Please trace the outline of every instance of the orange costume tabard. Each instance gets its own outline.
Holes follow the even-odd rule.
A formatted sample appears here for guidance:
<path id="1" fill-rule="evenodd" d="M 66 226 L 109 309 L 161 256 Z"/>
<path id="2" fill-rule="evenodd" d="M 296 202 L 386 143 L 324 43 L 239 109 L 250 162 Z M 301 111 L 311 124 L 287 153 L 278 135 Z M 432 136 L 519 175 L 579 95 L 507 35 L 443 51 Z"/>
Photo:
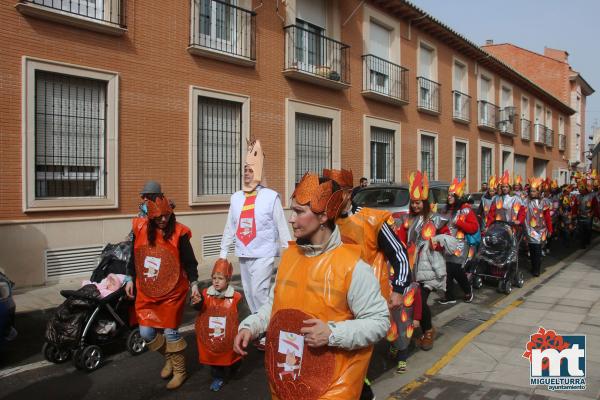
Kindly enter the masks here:
<path id="1" fill-rule="evenodd" d="M 348 244 L 355 244 L 360 246 L 361 250 L 361 258 L 373 268 L 375 276 L 378 278 L 380 284 L 382 296 L 388 301 L 391 294 L 390 271 L 387 260 L 383 252 L 378 249 L 378 236 L 383 224 L 391 218 L 391 213 L 387 211 L 364 208 L 357 213 L 351 216 L 344 218 L 339 218 L 335 221 L 340 230 L 342 242 Z"/>
<path id="2" fill-rule="evenodd" d="M 238 304 L 241 299 L 241 295 L 237 292 L 233 292 L 233 297 L 221 297 L 211 296 L 207 294 L 208 290 L 204 288 L 203 293 L 204 302 L 196 320 L 195 326 L 199 357 L 199 362 L 206 365 L 225 366 L 229 366 L 240 360 L 241 356 L 233 351 L 234 338 L 237 333 L 239 324 L 238 317 Z"/>
<path id="3" fill-rule="evenodd" d="M 304 338 L 300 332 L 304 320 L 315 318 L 325 322 L 337 322 L 354 319 L 353 314 L 348 305 L 347 296 L 352 280 L 353 271 L 360 258 L 360 249 L 356 246 L 345 244 L 317 256 L 311 257 L 305 256 L 295 243 L 291 243 L 289 248 L 283 255 L 276 279 L 271 317 L 266 336 L 265 365 L 273 398 L 282 400 L 351 399 L 359 399 L 372 351 L 372 346 L 351 351 L 326 345 L 318 348 L 313 348 L 304 344 Z"/>
<path id="4" fill-rule="evenodd" d="M 146 218 L 135 218 L 133 222 L 134 242 L 134 254 L 137 292 L 135 302 L 136 314 L 140 325 L 158 328 L 169 328 L 176 329 L 180 325 L 189 285 L 186 274 L 181 265 L 178 247 L 180 238 L 186 235 L 191 238 L 191 231 L 184 225 L 176 223 L 175 231 L 168 241 L 163 240 L 162 232 L 158 231 L 156 235 L 155 246 L 150 246 L 148 239 L 148 222 Z"/>

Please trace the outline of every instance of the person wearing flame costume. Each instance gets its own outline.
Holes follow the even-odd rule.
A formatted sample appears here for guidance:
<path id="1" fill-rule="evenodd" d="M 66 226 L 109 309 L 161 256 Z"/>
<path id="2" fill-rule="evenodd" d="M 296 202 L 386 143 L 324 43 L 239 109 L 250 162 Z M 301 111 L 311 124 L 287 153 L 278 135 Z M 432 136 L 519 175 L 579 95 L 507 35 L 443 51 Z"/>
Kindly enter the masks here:
<path id="1" fill-rule="evenodd" d="M 233 267 L 227 259 L 219 259 L 215 262 L 211 275 L 212 285 L 202 291 L 201 296 L 192 297 L 191 302 L 193 307 L 199 311 L 195 325 L 199 360 L 201 364 L 210 365 L 213 381 L 210 386 L 211 391 L 218 391 L 223 387 L 226 371 L 226 367 L 230 367 L 232 372 L 239 366 L 240 356 L 233 351 L 233 340 L 238 328 L 238 306 L 242 298 L 241 294 L 235 291 L 234 287 L 229 284 L 233 273 Z"/>
<path id="2" fill-rule="evenodd" d="M 514 179 L 513 192 L 514 196 L 515 196 L 522 200 L 523 203 L 526 198 L 527 198 L 527 192 L 523 188 L 521 175 L 516 175 Z"/>
<path id="3" fill-rule="evenodd" d="M 489 212 L 491 208 L 493 199 L 497 193 L 497 182 L 496 177 L 493 175 L 489 177 L 489 181 L 487 184 L 487 190 L 481 198 L 480 204 L 477 213 L 478 218 L 479 216 L 480 224 L 481 226 L 485 226 Z"/>
<path id="4" fill-rule="evenodd" d="M 500 193 L 494 197 L 490 210 L 486 220 L 486 228 L 494 221 L 500 220 L 518 225 L 523 222 L 525 215 L 525 211 L 521 206 L 522 204 L 521 199 L 510 194 L 511 187 L 510 186 L 511 182 L 508 170 L 505 170 L 503 175 L 500 179 Z"/>
<path id="5" fill-rule="evenodd" d="M 235 239 L 235 255 L 239 258 L 242 283 L 244 294 L 251 312 L 256 312 L 268 299 L 275 259 L 280 255 L 280 250 L 287 247 L 290 236 L 280 199 L 278 193 L 266 187 L 263 168 L 264 156 L 259 140 L 249 143 L 244 167 L 243 188 L 231 196 L 229 211 L 221 243 L 220 258 L 226 258 L 230 246 Z M 264 345 L 264 337 L 256 344 L 260 350 Z"/>
<path id="6" fill-rule="evenodd" d="M 468 303 L 472 302 L 473 298 L 473 291 L 468 279 L 464 266 L 468 258 L 471 258 L 475 249 L 471 249 L 466 240 L 466 235 L 476 234 L 479 229 L 479 225 L 475 214 L 468 203 L 463 196 L 466 180 L 459 181 L 455 177 L 448 190 L 448 205 L 445 215 L 448 220 L 447 226 L 452 236 L 456 238 L 458 242 L 458 246 L 454 252 L 450 254 L 446 254 L 446 266 L 447 270 L 446 289 L 445 296 L 437 302 L 441 304 L 451 304 L 456 303 L 453 290 L 454 288 L 454 279 L 458 283 L 464 293 L 464 301 Z"/>
<path id="7" fill-rule="evenodd" d="M 593 216 L 598 213 L 598 200 L 593 190 L 593 180 L 588 176 L 582 176 L 578 182 L 579 192 L 576 203 L 577 211 L 577 229 L 580 240 L 581 248 L 585 248 L 591 243 L 592 225 Z"/>
<path id="8" fill-rule="evenodd" d="M 410 206 L 409 213 L 402 216 L 396 233 L 407 246 L 410 264 L 414 271 L 415 279 L 421 286 L 422 311 L 421 328 L 423 333 L 418 341 L 422 350 L 430 350 L 433 346 L 435 331 L 432 325 L 431 311 L 427 303 L 429 295 L 433 290 L 446 291 L 446 266 L 442 251 L 453 252 L 458 248 L 456 239 L 451 236 L 447 224 L 448 220 L 440 214 L 432 212 L 428 199 L 429 186 L 427 176 L 418 171 L 410 174 L 409 183 Z"/>
<path id="9" fill-rule="evenodd" d="M 553 233 L 553 227 L 551 217 L 551 204 L 540 196 L 540 190 L 543 183 L 543 178 L 529 178 L 530 187 L 529 190 L 529 196 L 524 205 L 526 212 L 524 223 L 527 242 L 528 242 L 529 252 L 532 268 L 532 275 L 539 276 L 541 272 L 541 265 L 542 249 L 547 239 Z"/>
<path id="10" fill-rule="evenodd" d="M 146 341 L 148 348 L 163 355 L 166 360 L 160 375 L 165 379 L 172 376 L 166 387 L 170 389 L 178 388 L 186 378 L 184 350 L 188 346 L 177 330 L 182 319 L 187 293 L 191 286 L 192 296 L 199 296 L 197 277 L 197 262 L 190 242 L 191 232 L 189 228 L 177 222 L 169 200 L 163 195 L 149 195 L 146 201 L 147 209 L 147 216 L 134 218 L 132 224 L 133 238 L 131 258 L 127 266 L 127 276 L 126 293 L 133 298 L 134 283 L 137 290 L 135 297 L 135 310 L 142 338 Z"/>
<path id="11" fill-rule="evenodd" d="M 361 392 L 374 344 L 384 337 L 390 326 L 388 306 L 381 293 L 379 283 L 370 266 L 362 260 L 360 247 L 342 243 L 340 231 L 335 222 L 350 200 L 349 193 L 332 180 L 307 172 L 298 184 L 292 196 L 290 221 L 296 239 L 283 254 L 269 299 L 259 310 L 242 321 L 234 343 L 234 350 L 243 356 L 250 340 L 266 332 L 265 367 L 273 398 L 285 400 L 308 399 L 357 399 Z"/>

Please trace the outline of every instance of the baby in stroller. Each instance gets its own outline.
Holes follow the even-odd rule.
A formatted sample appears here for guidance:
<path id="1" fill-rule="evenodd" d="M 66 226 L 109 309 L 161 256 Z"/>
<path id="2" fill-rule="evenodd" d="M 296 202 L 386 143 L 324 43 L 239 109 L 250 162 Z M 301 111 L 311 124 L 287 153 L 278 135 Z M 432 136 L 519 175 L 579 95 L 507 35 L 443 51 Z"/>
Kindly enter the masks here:
<path id="1" fill-rule="evenodd" d="M 477 288 L 481 287 L 483 278 L 498 279 L 498 290 L 507 294 L 511 293 L 513 284 L 518 287 L 522 287 L 524 283 L 523 273 L 519 270 L 518 261 L 518 252 L 520 241 L 522 234 L 520 229 L 515 230 L 512 223 L 499 220 L 491 223 L 491 224 L 482 235 L 482 239 L 479 251 L 479 259 L 473 272 L 473 286 Z"/>
<path id="2" fill-rule="evenodd" d="M 47 324 L 42 352 L 47 360 L 54 363 L 66 362 L 71 357 L 76 368 L 88 371 L 96 370 L 103 362 L 102 346 L 125 338 L 128 351 L 134 355 L 140 354 L 146 350 L 145 343 L 139 333 L 134 313 L 130 312 L 133 302 L 126 296 L 123 280 L 120 276 L 125 274 L 125 267 L 131 253 L 131 242 L 123 242 L 115 245 L 109 243 L 102 251 L 100 263 L 93 272 L 90 281 L 84 282 L 84 286 L 78 290 L 64 290 L 60 292 L 66 299 L 56 310 Z"/>

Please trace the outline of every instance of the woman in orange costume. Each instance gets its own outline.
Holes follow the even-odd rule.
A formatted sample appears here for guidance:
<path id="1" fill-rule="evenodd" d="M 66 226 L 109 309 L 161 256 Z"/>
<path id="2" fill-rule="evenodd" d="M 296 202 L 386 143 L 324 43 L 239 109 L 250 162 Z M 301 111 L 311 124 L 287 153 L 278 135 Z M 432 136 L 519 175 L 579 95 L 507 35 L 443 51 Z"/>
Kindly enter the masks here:
<path id="1" fill-rule="evenodd" d="M 177 329 L 180 325 L 188 290 L 191 286 L 193 297 L 199 296 L 197 285 L 197 263 L 190 243 L 191 233 L 189 228 L 177 222 L 169 201 L 164 195 L 152 195 L 146 202 L 148 212 L 146 217 L 133 218 L 133 252 L 128 268 L 128 281 L 125 292 L 133 298 L 134 282 L 137 290 L 135 297 L 135 309 L 140 328 L 140 333 L 146 342 L 150 350 L 156 351 L 165 356 L 166 361 L 160 376 L 165 379 L 172 376 L 166 387 L 170 389 L 178 388 L 186 378 L 184 351 L 187 346 Z"/>
<path id="2" fill-rule="evenodd" d="M 380 292 L 379 284 L 370 267 L 360 259 L 361 249 L 354 245 L 343 244 L 335 220 L 346 205 L 349 197 L 334 181 L 306 173 L 293 193 L 290 222 L 297 240 L 284 252 L 269 302 L 242 322 L 234 343 L 234 350 L 243 356 L 250 340 L 266 331 L 265 365 L 273 398 L 282 400 L 355 399 L 360 395 L 372 350 L 372 345 L 384 337 L 390 325 L 388 307 Z"/>

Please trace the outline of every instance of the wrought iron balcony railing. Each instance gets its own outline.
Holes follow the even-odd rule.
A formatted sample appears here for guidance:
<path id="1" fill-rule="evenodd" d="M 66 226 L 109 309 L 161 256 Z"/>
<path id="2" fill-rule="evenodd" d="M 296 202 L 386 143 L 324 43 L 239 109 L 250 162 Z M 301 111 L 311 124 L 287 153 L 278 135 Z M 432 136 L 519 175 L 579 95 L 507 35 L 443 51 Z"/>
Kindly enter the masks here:
<path id="1" fill-rule="evenodd" d="M 417 77 L 417 81 L 418 99 L 417 108 L 422 111 L 439 114 L 441 111 L 440 90 L 441 84 L 423 77 Z"/>
<path id="2" fill-rule="evenodd" d="M 545 143 L 547 147 L 553 147 L 554 145 L 554 132 L 552 129 L 548 128 L 546 128 L 545 133 Z"/>
<path id="3" fill-rule="evenodd" d="M 471 97 L 457 90 L 453 90 L 453 118 L 462 121 L 466 122 L 470 122 L 470 111 Z"/>
<path id="4" fill-rule="evenodd" d="M 516 132 L 515 126 L 516 124 L 516 107 L 512 106 L 509 106 L 499 109 L 498 114 L 498 128 L 501 133 L 507 135 L 514 136 Z"/>
<path id="5" fill-rule="evenodd" d="M 107 25 L 111 25 L 118 28 L 126 28 L 125 19 L 124 0 L 23 0 L 19 0 L 18 10 L 20 5 L 36 7 L 38 12 L 53 12 L 62 15 L 77 17 Z M 28 10 L 24 8 L 23 12 L 30 14 L 35 14 L 39 16 L 33 8 Z"/>
<path id="6" fill-rule="evenodd" d="M 535 123 L 537 124 L 534 124 L 534 142 L 537 144 L 545 144 L 545 126 L 542 124 Z"/>
<path id="7" fill-rule="evenodd" d="M 521 118 L 521 139 L 524 140 L 530 140 L 531 136 L 531 121 L 527 119 L 523 118 Z"/>
<path id="8" fill-rule="evenodd" d="M 335 88 L 340 88 L 350 86 L 349 46 L 333 39 L 324 36 L 319 33 L 294 25 L 284 27 L 286 42 L 286 50 L 284 68 L 285 75 Z"/>
<path id="9" fill-rule="evenodd" d="M 408 69 L 373 55 L 368 55 L 363 55 L 363 94 L 372 94 L 389 97 L 392 102 L 403 104 L 407 104 L 409 100 L 408 95 Z"/>
<path id="10" fill-rule="evenodd" d="M 497 121 L 498 107 L 490 102 L 483 100 L 478 100 L 478 127 L 490 130 L 495 130 L 497 127 L 496 123 Z"/>
<path id="11" fill-rule="evenodd" d="M 252 11 L 218 0 L 192 0 L 191 11 L 190 52 L 216 58 L 231 57 L 227 60 L 239 58 L 241 63 L 253 64 L 256 59 L 256 13 Z"/>

